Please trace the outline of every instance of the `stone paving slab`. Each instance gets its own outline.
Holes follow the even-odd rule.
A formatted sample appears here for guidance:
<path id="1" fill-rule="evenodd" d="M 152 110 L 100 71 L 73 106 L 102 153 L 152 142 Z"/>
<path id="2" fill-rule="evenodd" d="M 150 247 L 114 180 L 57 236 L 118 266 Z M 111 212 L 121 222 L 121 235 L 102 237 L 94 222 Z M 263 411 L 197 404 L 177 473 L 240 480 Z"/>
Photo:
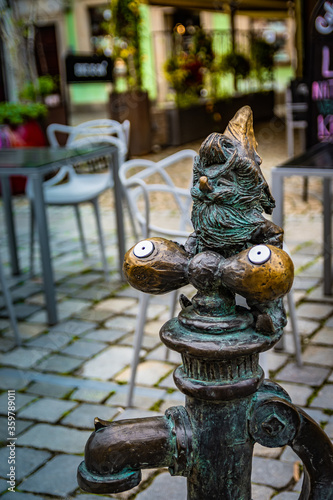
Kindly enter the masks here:
<path id="1" fill-rule="evenodd" d="M 306 348 L 306 349 L 303 355 L 303 360 L 308 363 L 320 365 L 330 368 L 332 367 L 333 359 L 333 348 L 315 346 L 311 345 Z"/>
<path id="2" fill-rule="evenodd" d="M 274 488 L 279 489 L 285 488 L 289 484 L 293 478 L 293 468 L 291 464 L 287 463 L 283 463 L 277 460 L 261 458 L 262 457 L 253 457 L 252 478 L 252 482 L 259 484 L 267 484 L 267 480 L 269 481 L 269 485 Z"/>
<path id="3" fill-rule="evenodd" d="M 330 409 L 328 410 L 333 410 L 333 385 L 325 385 L 319 392 L 317 397 L 315 397 L 311 403 L 311 406 L 319 408 Z"/>
<path id="4" fill-rule="evenodd" d="M 111 330 L 115 329 L 124 330 L 125 332 L 129 332 L 134 331 L 136 324 L 136 318 L 125 317 L 121 316 L 116 316 L 111 319 L 104 324 L 106 328 Z"/>
<path id="5" fill-rule="evenodd" d="M 94 322 L 83 321 L 77 320 L 67 320 L 69 321 L 61 322 L 50 329 L 50 333 L 54 332 L 58 332 L 70 334 L 72 336 L 78 336 L 82 334 L 92 330 L 96 328 L 97 324 Z"/>
<path id="6" fill-rule="evenodd" d="M 89 432 L 79 430 L 58 425 L 42 424 L 37 424 L 29 429 L 23 434 L 20 436 L 20 440 L 19 442 L 20 446 L 27 446 L 39 449 L 45 449 L 51 451 L 55 451 L 67 453 L 81 454 L 83 453 L 85 444 L 90 434 Z"/>
<path id="7" fill-rule="evenodd" d="M 92 404 L 82 403 L 77 408 L 70 412 L 67 416 L 62 419 L 61 423 L 66 425 L 81 429 L 88 429 L 92 431 L 94 430 L 94 418 L 97 417 L 107 421 L 112 420 L 119 412 L 119 410 L 103 405 Z"/>
<path id="8" fill-rule="evenodd" d="M 20 485 L 20 489 L 24 491 L 40 493 L 40 494 L 55 495 L 59 496 L 63 498 L 72 492 L 77 489 L 77 485 L 76 474 L 78 466 L 82 460 L 82 458 L 74 455 L 57 455 L 35 473 L 25 480 Z"/>
<path id="9" fill-rule="evenodd" d="M 323 368 L 315 366 L 305 365 L 299 368 L 296 364 L 292 363 L 282 369 L 276 376 L 276 380 L 287 381 L 292 381 L 296 383 L 314 386 L 320 386 L 324 381 L 327 377 L 330 372 L 328 369 Z"/>
<path id="10" fill-rule="evenodd" d="M 85 363 L 82 370 L 82 375 L 85 377 L 97 378 L 101 380 L 106 380 L 110 379 L 114 376 L 127 365 L 131 363 L 133 356 L 133 349 L 129 347 L 118 346 L 114 346 L 104 350 L 104 351 Z"/>
<path id="11" fill-rule="evenodd" d="M 30 380 L 25 375 L 24 370 L 19 370 L 12 368 L 0 368 L 0 389 L 5 390 L 12 389 L 21 390 L 25 388 L 29 384 Z"/>
<path id="12" fill-rule="evenodd" d="M 0 478 L 0 493 L 6 491 L 9 485 L 8 484 L 6 480 Z M 11 494 L 12 496 L 12 492 L 8 492 Z"/>
<path id="13" fill-rule="evenodd" d="M 322 344 L 330 346 L 333 346 L 333 328 L 327 326 L 323 328 L 317 333 L 315 335 L 311 340 L 312 345 L 313 344 Z"/>
<path id="14" fill-rule="evenodd" d="M 8 435 L 8 422 L 7 417 L 1 417 L 0 415 L 0 441 L 4 443 L 7 439 Z M 16 420 L 15 433 L 16 437 L 18 436 L 27 429 L 33 425 L 33 421 L 26 421 L 18 419 Z"/>
<path id="15" fill-rule="evenodd" d="M 82 338 L 100 342 L 113 343 L 118 341 L 126 335 L 126 332 L 122 330 L 110 329 L 99 329 L 91 332 L 83 336 L 85 337 Z"/>
<path id="16" fill-rule="evenodd" d="M 308 303 L 304 304 L 301 304 L 297 309 L 297 315 L 302 318 L 307 318 L 311 319 L 314 318 L 318 320 L 321 320 L 327 317 L 332 313 L 332 309 L 330 305 L 322 304 L 317 304 Z"/>
<path id="17" fill-rule="evenodd" d="M 84 388 L 80 388 L 75 391 L 71 394 L 70 399 L 73 400 L 88 402 L 95 403 L 100 403 L 106 399 L 110 394 L 110 390 L 100 390 Z"/>
<path id="18" fill-rule="evenodd" d="M 8 353 L 0 355 L 0 364 L 24 369 L 25 368 L 29 368 L 33 366 L 40 360 L 48 354 L 47 350 L 32 348 L 18 347 Z"/>
<path id="19" fill-rule="evenodd" d="M 41 347 L 50 351 L 57 351 L 61 349 L 65 346 L 72 340 L 72 336 L 68 333 L 54 332 L 50 332 L 40 336 L 31 340 L 27 343 L 28 346 L 37 347 Z"/>
<path id="20" fill-rule="evenodd" d="M 42 496 L 36 495 L 29 493 L 25 492 L 23 493 L 16 490 L 15 493 L 15 500 L 46 500 Z M 3 500 L 13 500 L 13 493 L 11 492 L 7 492 L 0 498 Z"/>
<path id="21" fill-rule="evenodd" d="M 45 397 L 31 404 L 27 407 L 22 410 L 18 412 L 18 418 L 28 419 L 33 420 L 44 422 L 54 423 L 58 421 L 63 414 L 68 412 L 74 408 L 78 404 L 70 401 L 61 400 Z"/>
<path id="22" fill-rule="evenodd" d="M 32 401 L 37 399 L 37 396 L 19 393 L 16 393 L 15 398 L 15 411 L 18 412 L 19 410 L 27 405 L 32 402 Z M 8 401 L 8 396 L 7 392 L 5 392 L 0 395 L 0 413 L 3 414 L 7 415 Z"/>
<path id="23" fill-rule="evenodd" d="M 102 350 L 107 347 L 107 343 L 96 342 L 87 340 L 77 340 L 62 350 L 62 354 L 68 354 L 68 355 L 84 359 L 89 359 Z"/>
<path id="24" fill-rule="evenodd" d="M 16 481 L 21 481 L 25 477 L 29 475 L 38 468 L 44 463 L 52 456 L 51 453 L 44 451 L 25 448 L 16 447 L 15 452 L 15 471 Z M 9 466 L 8 461 L 9 455 L 8 448 L 4 448 L 0 450 L 0 476 L 6 479 L 6 475 L 8 474 L 9 470 Z"/>
<path id="25" fill-rule="evenodd" d="M 68 356 L 65 356 L 61 354 L 55 354 L 50 356 L 37 365 L 36 369 L 48 372 L 61 373 L 63 374 L 70 373 L 77 369 L 82 364 L 84 360 Z"/>
<path id="26" fill-rule="evenodd" d="M 154 388 L 149 390 L 149 395 L 140 395 L 137 390 L 134 390 L 133 406 L 145 410 L 149 410 L 153 407 L 155 407 L 157 403 L 167 398 L 167 395 L 165 390 L 158 389 Z M 127 393 L 121 393 L 117 392 L 108 399 L 105 403 L 105 405 L 126 407 L 128 395 Z M 169 404 L 168 407 L 173 405 Z"/>
<path id="27" fill-rule="evenodd" d="M 304 385 L 298 385 L 285 382 L 281 382 L 280 385 L 286 390 L 290 397 L 293 403 L 293 404 L 301 406 L 306 406 L 308 400 L 313 393 L 314 391 L 312 388 Z"/>
<path id="28" fill-rule="evenodd" d="M 155 478 L 150 486 L 145 490 L 137 495 L 136 500 L 155 500 L 186 499 L 187 493 L 187 483 L 186 478 L 178 476 L 171 477 L 169 473 L 161 473 Z"/>
<path id="29" fill-rule="evenodd" d="M 174 368 L 170 364 L 154 361 L 144 361 L 138 365 L 137 369 L 136 378 L 136 383 L 140 385 L 149 385 L 154 386 L 172 370 L 172 372 Z M 126 369 L 118 375 L 115 379 L 119 382 L 128 382 L 130 378 L 131 373 L 131 369 Z"/>
<path id="30" fill-rule="evenodd" d="M 73 391 L 75 387 L 74 385 L 70 387 L 56 384 L 40 382 L 34 382 L 27 388 L 26 392 L 42 396 L 49 396 L 55 398 L 63 398 Z"/>

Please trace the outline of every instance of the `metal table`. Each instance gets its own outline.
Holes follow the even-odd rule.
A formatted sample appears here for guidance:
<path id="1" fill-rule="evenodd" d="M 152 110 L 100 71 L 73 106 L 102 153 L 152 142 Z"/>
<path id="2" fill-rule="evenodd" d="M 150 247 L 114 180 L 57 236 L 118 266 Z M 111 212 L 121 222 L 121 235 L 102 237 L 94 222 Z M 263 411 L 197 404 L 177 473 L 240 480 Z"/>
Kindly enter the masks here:
<path id="1" fill-rule="evenodd" d="M 42 185 L 44 175 L 55 170 L 65 163 L 75 163 L 102 157 L 106 159 L 110 173 L 113 178 L 115 201 L 120 273 L 122 273 L 122 264 L 125 251 L 125 244 L 120 181 L 118 174 L 118 149 L 112 145 L 95 146 L 88 144 L 86 148 L 71 149 L 46 147 L 28 148 L 0 149 L 0 177 L 5 218 L 8 234 L 8 240 L 12 270 L 13 274 L 20 274 L 12 206 L 11 191 L 9 179 L 12 175 L 23 175 L 32 179 L 34 194 L 33 202 L 39 236 L 45 297 L 48 316 L 48 323 L 52 325 L 57 323 L 57 313 L 54 281 L 49 242 L 49 233 Z"/>
<path id="2" fill-rule="evenodd" d="M 304 153 L 287 161 L 284 163 L 272 169 L 272 193 L 276 201 L 276 207 L 273 213 L 273 222 L 282 227 L 283 227 L 283 200 L 284 202 L 283 182 L 285 177 L 296 176 L 308 177 L 313 176 L 321 177 L 323 180 L 323 244 L 324 266 L 324 295 L 332 295 L 332 270 L 331 266 L 332 258 L 332 252 L 331 245 L 332 237 L 331 208 L 332 192 L 331 181 L 333 177 L 333 144 L 329 143 L 321 143 L 314 146 Z"/>

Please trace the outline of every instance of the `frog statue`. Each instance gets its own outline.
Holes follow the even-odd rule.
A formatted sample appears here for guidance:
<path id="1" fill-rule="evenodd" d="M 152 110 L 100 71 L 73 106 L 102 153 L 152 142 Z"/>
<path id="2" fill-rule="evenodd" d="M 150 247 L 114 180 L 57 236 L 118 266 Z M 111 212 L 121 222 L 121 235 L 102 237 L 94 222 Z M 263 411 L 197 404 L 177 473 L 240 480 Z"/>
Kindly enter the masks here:
<path id="1" fill-rule="evenodd" d="M 161 327 L 160 336 L 165 345 L 181 354 L 182 364 L 174 372 L 174 383 L 185 396 L 185 405 L 167 408 L 165 415 L 110 422 L 95 418 L 95 429 L 85 447 L 85 459 L 78 468 L 78 482 L 82 489 L 95 493 L 115 493 L 131 489 L 141 481 L 141 468 L 168 467 L 171 474 L 187 477 L 187 500 L 251 500 L 251 474 L 253 447 L 256 442 L 267 447 L 290 446 L 304 464 L 304 478 L 300 500 L 333 500 L 333 446 L 319 426 L 301 409 L 294 405 L 285 390 L 275 382 L 265 379 L 259 363 L 259 354 L 274 346 L 281 337 L 286 320 L 282 297 L 289 292 L 293 281 L 293 263 L 283 248 L 283 230 L 262 216 L 273 211 L 274 201 L 260 168 L 261 161 L 256 149 L 251 109 L 245 105 L 232 119 L 223 134 L 213 133 L 204 141 L 194 162 L 192 195 L 193 201 L 192 220 L 194 231 L 183 245 L 161 238 L 153 237 L 138 243 L 126 253 L 123 267 L 128 283 L 145 293 L 160 294 L 175 290 L 189 283 L 197 290 L 192 300 L 181 294 L 181 310 L 178 317 L 170 320 Z"/>

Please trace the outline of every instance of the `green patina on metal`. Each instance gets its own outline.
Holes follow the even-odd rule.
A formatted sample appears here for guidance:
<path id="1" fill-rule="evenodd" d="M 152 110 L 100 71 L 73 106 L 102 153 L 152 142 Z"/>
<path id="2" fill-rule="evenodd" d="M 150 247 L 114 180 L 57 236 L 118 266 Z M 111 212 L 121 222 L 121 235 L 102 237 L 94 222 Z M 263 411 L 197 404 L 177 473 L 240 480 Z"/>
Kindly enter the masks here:
<path id="1" fill-rule="evenodd" d="M 161 340 L 170 348 L 182 354 L 182 365 L 175 370 L 174 379 L 177 386 L 186 396 L 186 406 L 169 408 L 164 416 L 111 423 L 99 421 L 86 446 L 85 459 L 78 470 L 78 482 L 83 489 L 97 493 L 112 493 L 129 489 L 139 482 L 141 468 L 168 467 L 172 475 L 186 475 L 188 482 L 188 500 L 251 500 L 251 471 L 254 442 L 270 447 L 289 445 L 303 461 L 306 471 L 300 500 L 333 500 L 333 448 L 329 439 L 310 417 L 293 405 L 287 393 L 277 384 L 266 380 L 259 364 L 259 354 L 274 346 L 281 337 L 286 321 L 282 298 L 291 288 L 293 277 L 293 264 L 283 249 L 283 230 L 264 218 L 263 213 L 271 213 L 275 203 L 260 169 L 261 160 L 257 153 L 250 108 L 246 106 L 240 110 L 230 122 L 224 134 L 213 134 L 204 141 L 194 164 L 192 196 L 194 202 L 192 216 L 194 230 L 183 247 L 162 238 L 150 238 L 150 250 L 145 256 L 134 247 L 127 252 L 124 262 L 124 272 L 130 284 L 144 292 L 158 294 L 177 289 L 190 282 L 198 291 L 192 300 L 181 295 L 182 310 L 177 317 L 167 322 L 160 331 Z"/>

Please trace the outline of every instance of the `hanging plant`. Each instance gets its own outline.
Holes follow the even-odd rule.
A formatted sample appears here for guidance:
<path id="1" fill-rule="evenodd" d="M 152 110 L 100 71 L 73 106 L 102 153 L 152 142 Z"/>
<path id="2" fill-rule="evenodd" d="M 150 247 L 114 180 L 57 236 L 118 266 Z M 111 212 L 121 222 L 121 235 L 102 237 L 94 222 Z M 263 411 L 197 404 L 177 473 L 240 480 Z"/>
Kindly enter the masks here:
<path id="1" fill-rule="evenodd" d="M 120 58 L 126 63 L 127 69 L 127 77 L 129 88 L 141 89 L 142 85 L 141 60 L 140 39 L 140 25 L 141 21 L 140 6 L 140 0 L 116 0 L 112 5 L 112 13 L 110 29 L 111 34 L 114 38 L 114 58 Z"/>
<path id="2" fill-rule="evenodd" d="M 274 55 L 277 49 L 277 47 L 273 44 L 269 43 L 265 40 L 261 38 L 253 37 L 251 44 L 251 54 L 252 66 L 258 80 L 263 83 L 268 80 L 272 79 L 272 77 L 274 66 Z"/>

